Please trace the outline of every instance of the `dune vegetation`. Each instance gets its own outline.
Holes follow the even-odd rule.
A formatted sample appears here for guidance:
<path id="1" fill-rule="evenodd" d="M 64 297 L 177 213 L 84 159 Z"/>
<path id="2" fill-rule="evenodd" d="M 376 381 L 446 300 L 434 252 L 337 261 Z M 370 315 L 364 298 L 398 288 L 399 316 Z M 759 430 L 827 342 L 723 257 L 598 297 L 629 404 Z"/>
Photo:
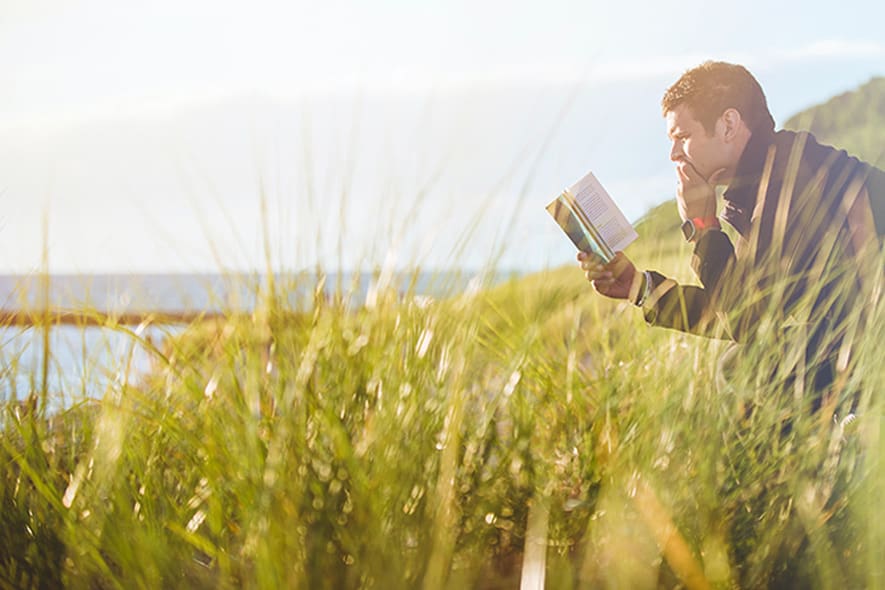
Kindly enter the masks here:
<path id="1" fill-rule="evenodd" d="M 141 378 L 112 380 L 102 392 L 53 412 L 45 379 L 35 374 L 29 395 L 4 401 L 0 430 L 0 586 L 19 588 L 512 588 L 516 587 L 585 588 L 883 587 L 885 526 L 877 514 L 885 487 L 880 461 L 885 319 L 881 294 L 883 255 L 870 255 L 869 283 L 857 287 L 854 269 L 831 259 L 823 270 L 854 294 L 860 302 L 834 331 L 840 340 L 839 377 L 828 392 L 814 392 L 805 377 L 821 359 L 806 358 L 801 329 L 785 332 L 775 319 L 783 310 L 768 308 L 724 376 L 719 361 L 731 342 L 648 327 L 635 307 L 595 296 L 576 265 L 504 281 L 474 281 L 468 289 L 437 285 L 435 298 L 420 296 L 383 272 L 376 273 L 366 301 L 356 301 L 356 284 L 327 295 L 322 276 L 263 283 L 255 312 L 195 323 L 179 335 L 158 343 L 110 322 L 107 326 L 149 350 L 154 368 Z M 638 264 L 690 281 L 689 247 L 680 240 L 673 203 L 655 209 L 637 226 L 641 237 L 627 252 Z M 285 294 L 306 285 L 316 296 L 297 308 Z M 4 356 L 4 383 L 24 369 Z M 770 284 L 771 293 L 790 287 L 785 282 Z"/>
<path id="2" fill-rule="evenodd" d="M 880 299 L 873 301 L 845 327 L 857 333 L 847 376 L 824 410 L 813 414 L 782 359 L 799 349 L 786 348 L 774 325 L 760 327 L 756 342 L 739 358 L 727 390 L 717 383 L 716 362 L 728 342 L 648 328 L 634 307 L 594 297 L 575 266 L 428 300 L 375 283 L 365 307 L 318 291 L 312 304 L 296 311 L 282 304 L 288 285 L 276 283 L 254 314 L 198 324 L 154 350 L 155 370 L 137 383 L 113 382 L 103 395 L 50 415 L 34 399 L 7 404 L 3 415 L 0 577 L 8 586 L 167 587 L 513 587 L 533 568 L 545 574 L 547 587 L 756 587 L 777 580 L 814 580 L 820 587 L 876 587 L 880 578 L 884 528 L 876 514 L 884 483 L 878 466 L 883 369 L 880 350 L 885 320 Z M 671 206 L 651 213 L 631 254 L 647 266 L 665 268 L 688 255 L 675 240 L 669 248 L 652 238 L 659 229 L 675 225 Z M 858 419 L 843 419 L 852 402 Z"/>

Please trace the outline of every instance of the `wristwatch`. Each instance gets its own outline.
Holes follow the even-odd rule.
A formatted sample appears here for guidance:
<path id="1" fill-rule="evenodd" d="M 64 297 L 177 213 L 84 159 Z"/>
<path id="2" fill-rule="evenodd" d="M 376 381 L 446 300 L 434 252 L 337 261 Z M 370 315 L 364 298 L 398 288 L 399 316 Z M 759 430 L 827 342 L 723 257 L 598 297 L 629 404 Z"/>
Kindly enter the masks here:
<path id="1" fill-rule="evenodd" d="M 693 242 L 698 236 L 700 232 L 709 229 L 722 229 L 718 219 L 714 217 L 710 218 L 703 218 L 697 217 L 695 218 L 690 218 L 685 220 L 681 226 L 681 228 L 683 235 L 688 242 Z"/>

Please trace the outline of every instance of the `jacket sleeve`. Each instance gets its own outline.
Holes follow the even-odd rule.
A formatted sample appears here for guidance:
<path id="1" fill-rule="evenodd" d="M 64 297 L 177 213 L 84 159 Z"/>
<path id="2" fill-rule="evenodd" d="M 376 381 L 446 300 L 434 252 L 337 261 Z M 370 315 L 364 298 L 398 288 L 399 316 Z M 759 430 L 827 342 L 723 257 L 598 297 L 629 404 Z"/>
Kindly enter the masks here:
<path id="1" fill-rule="evenodd" d="M 682 285 L 654 271 L 649 272 L 651 280 L 648 297 L 643 307 L 646 321 L 651 325 L 669 328 L 711 337 L 728 337 L 718 319 L 717 313 L 720 302 L 719 289 L 723 282 L 723 277 L 734 268 L 734 248 L 728 236 L 719 231 L 709 231 L 704 233 L 695 245 L 692 261 L 692 266 L 700 281 L 702 286 Z"/>
<path id="2" fill-rule="evenodd" d="M 869 177 L 866 184 L 871 211 L 877 233 L 881 240 L 885 235 L 885 172 L 875 167 L 869 167 Z"/>

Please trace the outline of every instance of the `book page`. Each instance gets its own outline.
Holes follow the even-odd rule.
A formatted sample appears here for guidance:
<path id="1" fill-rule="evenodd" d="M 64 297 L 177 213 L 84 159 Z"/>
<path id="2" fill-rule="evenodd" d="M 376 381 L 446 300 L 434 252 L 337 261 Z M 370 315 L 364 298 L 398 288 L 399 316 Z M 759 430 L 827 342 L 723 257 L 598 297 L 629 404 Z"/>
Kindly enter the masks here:
<path id="1" fill-rule="evenodd" d="M 633 227 L 596 178 L 591 172 L 567 189 L 600 237 L 613 252 L 622 250 L 635 240 L 638 236 Z"/>

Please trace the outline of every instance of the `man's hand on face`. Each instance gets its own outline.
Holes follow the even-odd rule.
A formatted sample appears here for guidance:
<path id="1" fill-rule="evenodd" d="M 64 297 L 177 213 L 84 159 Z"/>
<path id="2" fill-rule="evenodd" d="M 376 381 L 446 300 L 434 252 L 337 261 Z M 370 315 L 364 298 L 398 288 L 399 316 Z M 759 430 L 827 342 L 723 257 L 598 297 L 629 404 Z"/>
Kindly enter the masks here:
<path id="1" fill-rule="evenodd" d="M 677 166 L 678 185 L 677 190 L 677 202 L 680 216 L 683 220 L 698 218 L 708 219 L 715 218 L 717 213 L 715 187 L 716 183 L 725 171 L 725 168 L 717 170 L 706 180 L 689 161 L 681 161 Z"/>
<path id="2" fill-rule="evenodd" d="M 595 290 L 605 296 L 616 299 L 629 299 L 634 282 L 642 279 L 631 261 L 621 252 L 617 252 L 612 260 L 607 264 L 599 257 L 593 254 L 582 252 L 578 252 L 577 258 L 586 277 L 592 284 Z"/>

